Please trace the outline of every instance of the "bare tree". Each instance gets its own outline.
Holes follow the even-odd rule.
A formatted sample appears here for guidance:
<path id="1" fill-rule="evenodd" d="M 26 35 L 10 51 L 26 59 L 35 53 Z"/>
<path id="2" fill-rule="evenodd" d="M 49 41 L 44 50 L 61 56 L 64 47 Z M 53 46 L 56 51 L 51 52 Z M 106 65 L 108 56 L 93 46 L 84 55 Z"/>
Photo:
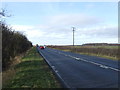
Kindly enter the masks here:
<path id="1" fill-rule="evenodd" d="M 7 13 L 9 12 L 5 9 L 1 9 L 0 12 L 0 18 L 5 17 L 10 17 L 11 15 Z"/>

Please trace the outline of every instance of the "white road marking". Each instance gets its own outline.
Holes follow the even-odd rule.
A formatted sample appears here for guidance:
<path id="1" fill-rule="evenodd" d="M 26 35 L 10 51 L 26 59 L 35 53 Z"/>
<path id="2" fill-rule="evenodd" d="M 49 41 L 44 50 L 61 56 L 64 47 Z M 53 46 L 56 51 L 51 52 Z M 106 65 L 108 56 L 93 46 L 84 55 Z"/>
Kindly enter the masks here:
<path id="1" fill-rule="evenodd" d="M 80 60 L 80 58 L 76 58 L 74 59 Z"/>
<path id="2" fill-rule="evenodd" d="M 83 61 L 89 63 L 93 64 L 105 69 L 110 69 L 116 71 L 120 71 L 119 69 L 108 66 L 104 65 L 91 61 L 90 61 L 80 58 L 69 55 L 62 53 L 58 51 L 54 51 L 53 49 L 53 51 L 63 55 L 69 57 L 74 58 L 74 59 Z"/>
<path id="3" fill-rule="evenodd" d="M 100 67 L 107 69 L 108 67 L 104 65 L 100 65 Z"/>
<path id="4" fill-rule="evenodd" d="M 67 56 L 69 55 L 64 55 Z"/>

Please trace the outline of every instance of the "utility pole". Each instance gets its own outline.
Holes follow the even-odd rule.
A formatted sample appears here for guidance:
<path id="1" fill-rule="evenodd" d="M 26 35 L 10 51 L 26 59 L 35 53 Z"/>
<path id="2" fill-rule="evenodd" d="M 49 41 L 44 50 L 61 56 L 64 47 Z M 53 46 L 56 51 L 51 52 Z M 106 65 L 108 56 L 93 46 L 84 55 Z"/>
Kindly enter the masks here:
<path id="1" fill-rule="evenodd" d="M 75 27 L 72 27 L 73 31 L 73 47 L 74 45 L 74 35 Z"/>

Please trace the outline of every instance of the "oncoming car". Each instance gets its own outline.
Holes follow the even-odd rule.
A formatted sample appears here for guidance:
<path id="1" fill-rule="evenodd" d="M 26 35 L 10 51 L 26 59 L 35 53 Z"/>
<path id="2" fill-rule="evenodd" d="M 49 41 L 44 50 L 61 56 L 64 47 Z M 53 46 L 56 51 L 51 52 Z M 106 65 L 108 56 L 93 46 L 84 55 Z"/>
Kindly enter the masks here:
<path id="1" fill-rule="evenodd" d="M 44 46 L 40 46 L 40 49 L 45 49 L 45 47 Z"/>

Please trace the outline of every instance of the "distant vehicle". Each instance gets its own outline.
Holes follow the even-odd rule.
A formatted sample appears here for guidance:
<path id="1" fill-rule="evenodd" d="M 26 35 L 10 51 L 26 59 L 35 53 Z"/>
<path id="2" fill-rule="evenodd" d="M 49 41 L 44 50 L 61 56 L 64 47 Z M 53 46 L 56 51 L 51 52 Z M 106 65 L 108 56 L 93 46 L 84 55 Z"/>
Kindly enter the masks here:
<path id="1" fill-rule="evenodd" d="M 44 45 L 44 48 L 46 48 L 46 45 Z"/>
<path id="2" fill-rule="evenodd" d="M 39 47 L 38 43 L 37 45 L 36 43 L 36 47 Z"/>
<path id="3" fill-rule="evenodd" d="M 40 46 L 40 49 L 45 49 L 45 47 L 44 46 Z"/>

